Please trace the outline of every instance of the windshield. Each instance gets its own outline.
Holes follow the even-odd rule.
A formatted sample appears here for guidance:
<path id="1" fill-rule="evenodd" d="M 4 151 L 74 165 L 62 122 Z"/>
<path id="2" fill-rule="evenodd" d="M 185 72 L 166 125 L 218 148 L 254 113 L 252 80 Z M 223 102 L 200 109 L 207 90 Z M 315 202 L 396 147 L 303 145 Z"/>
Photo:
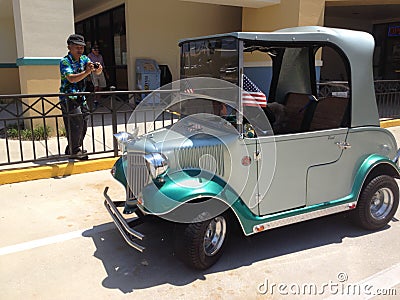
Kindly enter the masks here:
<path id="1" fill-rule="evenodd" d="M 228 81 L 239 86 L 239 41 L 232 37 L 225 37 L 223 38 L 208 39 L 189 41 L 181 43 L 181 79 L 196 77 L 211 77 Z"/>
<path id="2" fill-rule="evenodd" d="M 253 125 L 255 133 L 259 136 L 268 135 L 272 134 L 271 126 L 261 107 L 257 106 L 247 106 L 242 110 L 242 114 L 239 106 L 240 98 L 243 92 L 238 86 L 223 80 L 211 78 L 196 77 L 173 82 L 151 93 L 137 106 L 128 123 L 128 132 L 133 132 L 135 128 L 145 126 L 138 131 L 144 133 L 149 132 L 172 124 L 180 120 L 189 116 L 196 118 L 204 119 L 205 114 L 212 116 L 217 116 L 218 118 L 211 118 L 222 122 L 227 121 L 235 128 L 239 131 L 238 135 L 243 131 L 238 120 L 242 120 Z"/>

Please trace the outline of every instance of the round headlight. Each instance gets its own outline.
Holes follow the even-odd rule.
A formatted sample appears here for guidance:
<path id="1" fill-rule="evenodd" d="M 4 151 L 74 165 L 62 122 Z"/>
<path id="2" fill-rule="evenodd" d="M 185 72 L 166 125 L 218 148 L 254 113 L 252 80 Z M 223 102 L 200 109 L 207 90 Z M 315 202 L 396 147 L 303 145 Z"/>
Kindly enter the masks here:
<path id="1" fill-rule="evenodd" d="M 144 156 L 146 163 L 146 165 L 152 178 L 155 179 L 160 176 L 164 174 L 168 169 L 168 161 L 164 154 L 160 153 L 151 153 Z"/>

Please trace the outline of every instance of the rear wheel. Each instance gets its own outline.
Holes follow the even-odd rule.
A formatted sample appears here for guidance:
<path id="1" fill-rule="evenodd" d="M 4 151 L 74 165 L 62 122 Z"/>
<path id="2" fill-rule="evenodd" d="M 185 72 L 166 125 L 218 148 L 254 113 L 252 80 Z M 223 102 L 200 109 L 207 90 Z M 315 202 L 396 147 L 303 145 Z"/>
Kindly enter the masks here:
<path id="1" fill-rule="evenodd" d="M 227 236 L 228 226 L 226 215 L 220 215 L 209 219 L 209 214 L 203 213 L 196 220 L 197 222 L 183 225 L 180 231 L 177 232 L 175 245 L 178 247 L 177 252 L 182 260 L 190 267 L 198 269 L 206 269 L 212 266 L 220 257 L 222 255 Z"/>
<path id="2" fill-rule="evenodd" d="M 371 230 L 379 229 L 385 226 L 393 217 L 399 205 L 399 189 L 395 180 L 391 177 L 387 175 L 381 175 L 372 179 L 362 190 L 358 202 L 357 207 L 354 212 L 354 218 L 357 224 L 366 229 Z"/>

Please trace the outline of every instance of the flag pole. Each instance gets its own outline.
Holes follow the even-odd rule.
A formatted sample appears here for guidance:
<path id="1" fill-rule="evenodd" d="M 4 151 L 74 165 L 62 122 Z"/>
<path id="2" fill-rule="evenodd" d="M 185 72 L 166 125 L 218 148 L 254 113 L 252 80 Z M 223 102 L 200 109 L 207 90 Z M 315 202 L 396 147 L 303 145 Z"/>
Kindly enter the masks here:
<path id="1" fill-rule="evenodd" d="M 238 57 L 239 77 L 238 75 L 239 83 L 238 81 L 239 87 L 239 93 L 238 97 L 239 101 L 238 105 L 237 120 L 238 129 L 240 134 L 243 134 L 244 130 L 243 125 L 243 103 L 242 99 L 243 95 L 243 77 L 244 73 L 243 64 L 243 56 L 244 48 L 243 41 L 239 41 L 239 46 L 238 44 L 239 50 L 238 48 L 239 53 Z"/>

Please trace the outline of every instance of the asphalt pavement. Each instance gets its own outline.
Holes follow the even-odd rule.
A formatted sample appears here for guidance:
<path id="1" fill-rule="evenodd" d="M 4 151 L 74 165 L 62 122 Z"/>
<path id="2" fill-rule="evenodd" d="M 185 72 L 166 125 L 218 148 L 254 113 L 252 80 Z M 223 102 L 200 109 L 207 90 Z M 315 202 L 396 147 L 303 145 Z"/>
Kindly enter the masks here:
<path id="1" fill-rule="evenodd" d="M 0 214 L 0 231 L 2 235 L 0 242 L 0 281 L 1 299 L 116 299 L 124 298 L 137 299 L 311 299 L 335 298 L 340 299 L 398 299 L 400 292 L 400 214 L 399 209 L 388 226 L 379 231 L 373 232 L 362 230 L 353 225 L 346 214 L 340 214 L 279 228 L 250 237 L 244 237 L 238 231 L 232 234 L 224 254 L 218 263 L 207 271 L 196 271 L 189 269 L 177 259 L 173 250 L 172 239 L 174 228 L 164 222 L 140 225 L 139 230 L 146 235 L 145 244 L 148 248 L 142 254 L 128 246 L 117 231 L 103 204 L 103 190 L 107 185 L 112 199 L 125 200 L 125 189 L 111 177 L 109 169 L 70 176 L 66 175 L 43 179 L 0 185 L 0 199 L 2 207 Z M 400 127 L 393 127 L 389 129 L 400 143 Z"/>
<path id="2" fill-rule="evenodd" d="M 110 186 L 109 193 L 114 200 L 124 200 L 124 188 L 112 178 L 108 171 L 99 171 L 84 174 L 1 185 L 0 190 L 2 209 L 0 215 L 0 231 L 2 235 L 0 242 L 0 281 L 1 299 L 222 299 L 311 299 L 323 299 L 330 297 L 341 299 L 348 294 L 352 295 L 351 299 L 368 299 L 376 293 L 400 294 L 400 211 L 384 230 L 372 232 L 359 229 L 353 225 L 345 213 L 288 226 L 245 238 L 238 231 L 232 234 L 224 254 L 218 263 L 207 271 L 196 271 L 189 269 L 176 258 L 172 243 L 173 227 L 164 223 L 144 224 L 137 228 L 147 236 L 144 242 L 148 249 L 142 254 L 129 247 L 121 237 L 104 207 L 102 194 L 105 186 Z M 398 299 L 398 296 L 380 296 L 375 299 Z"/>

